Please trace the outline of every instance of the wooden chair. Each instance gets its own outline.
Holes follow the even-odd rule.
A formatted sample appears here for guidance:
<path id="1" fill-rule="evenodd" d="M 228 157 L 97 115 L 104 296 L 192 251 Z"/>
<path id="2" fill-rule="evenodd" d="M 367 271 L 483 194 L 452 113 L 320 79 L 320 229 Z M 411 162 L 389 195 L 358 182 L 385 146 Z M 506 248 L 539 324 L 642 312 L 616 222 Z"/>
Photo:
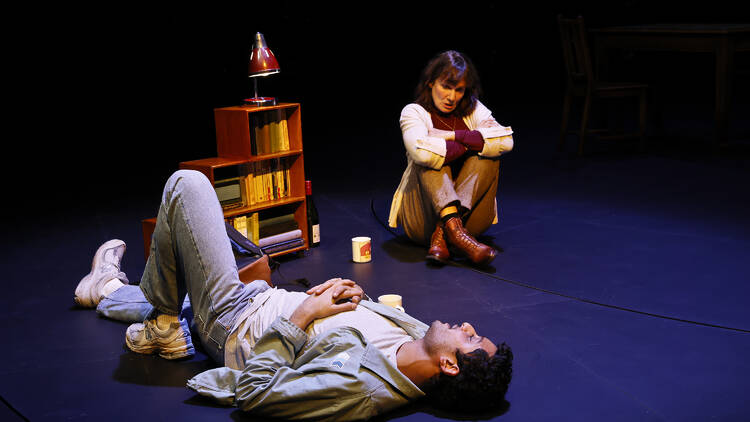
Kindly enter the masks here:
<path id="1" fill-rule="evenodd" d="M 578 154 L 583 156 L 585 139 L 588 134 L 609 131 L 589 129 L 593 101 L 603 98 L 624 97 L 639 97 L 639 131 L 635 133 L 616 135 L 600 135 L 601 139 L 610 138 L 639 137 L 641 150 L 645 147 L 646 127 L 647 85 L 638 83 L 618 83 L 598 81 L 592 69 L 592 61 L 586 37 L 584 21 L 582 17 L 568 18 L 558 15 L 558 21 L 567 73 L 567 84 L 563 107 L 562 123 L 560 132 L 559 149 L 563 150 L 567 133 L 577 133 L 579 138 L 578 149 Z M 582 113 L 579 131 L 568 131 L 568 123 L 570 116 L 571 106 L 575 97 L 583 97 Z"/>

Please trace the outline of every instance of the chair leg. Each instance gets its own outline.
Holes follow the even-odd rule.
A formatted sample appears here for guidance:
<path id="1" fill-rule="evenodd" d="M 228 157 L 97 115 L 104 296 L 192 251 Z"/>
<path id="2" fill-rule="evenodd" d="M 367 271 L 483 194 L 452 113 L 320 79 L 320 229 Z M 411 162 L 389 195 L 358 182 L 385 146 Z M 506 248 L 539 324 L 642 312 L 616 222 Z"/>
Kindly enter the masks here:
<path id="1" fill-rule="evenodd" d="M 583 111 L 579 136 L 578 153 L 579 156 L 582 156 L 584 152 L 584 146 L 589 116 L 591 101 L 591 93 L 587 92 L 584 100 Z"/>
<path id="2" fill-rule="evenodd" d="M 558 150 L 562 152 L 564 149 L 565 139 L 567 132 L 568 123 L 570 111 L 572 100 L 572 93 L 569 87 L 566 92 L 563 105 L 562 118 L 559 140 L 558 146 Z"/>

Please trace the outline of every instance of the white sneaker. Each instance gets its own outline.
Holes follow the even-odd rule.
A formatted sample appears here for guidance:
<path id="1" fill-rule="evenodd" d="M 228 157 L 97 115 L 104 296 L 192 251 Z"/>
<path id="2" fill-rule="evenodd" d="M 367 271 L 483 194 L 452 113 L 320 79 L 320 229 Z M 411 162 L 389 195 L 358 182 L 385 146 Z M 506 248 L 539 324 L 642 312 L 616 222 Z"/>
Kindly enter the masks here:
<path id="1" fill-rule="evenodd" d="M 84 307 L 96 307 L 101 299 L 101 291 L 103 286 L 109 281 L 116 278 L 123 280 L 127 285 L 127 279 L 124 274 L 120 270 L 120 262 L 125 252 L 126 246 L 122 240 L 117 239 L 113 239 L 106 242 L 99 247 L 94 256 L 92 263 L 91 272 L 82 278 L 75 290 L 74 299 L 77 304 Z"/>
<path id="2" fill-rule="evenodd" d="M 191 339 L 190 331 L 187 322 L 184 318 L 171 322 L 166 329 L 159 328 L 156 318 L 144 321 L 144 323 L 135 323 L 129 326 L 126 331 L 126 343 L 129 349 L 137 353 L 146 354 L 150 354 L 158 352 L 159 356 L 165 359 L 172 360 L 193 356 L 195 352 Z"/>

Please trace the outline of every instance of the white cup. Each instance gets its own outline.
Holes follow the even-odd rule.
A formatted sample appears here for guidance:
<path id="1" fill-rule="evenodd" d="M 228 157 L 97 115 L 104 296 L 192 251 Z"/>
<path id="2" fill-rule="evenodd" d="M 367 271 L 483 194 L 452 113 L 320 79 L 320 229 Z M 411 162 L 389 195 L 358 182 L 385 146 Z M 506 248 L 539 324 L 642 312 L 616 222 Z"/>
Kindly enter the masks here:
<path id="1" fill-rule="evenodd" d="M 387 295 L 382 295 L 378 297 L 378 302 L 385 305 L 390 306 L 400 311 L 404 312 L 404 309 L 402 305 L 402 296 L 395 294 L 385 294 Z"/>
<path id="2" fill-rule="evenodd" d="M 360 236 L 352 238 L 352 258 L 355 263 L 365 263 L 371 261 L 371 239 L 368 237 Z"/>

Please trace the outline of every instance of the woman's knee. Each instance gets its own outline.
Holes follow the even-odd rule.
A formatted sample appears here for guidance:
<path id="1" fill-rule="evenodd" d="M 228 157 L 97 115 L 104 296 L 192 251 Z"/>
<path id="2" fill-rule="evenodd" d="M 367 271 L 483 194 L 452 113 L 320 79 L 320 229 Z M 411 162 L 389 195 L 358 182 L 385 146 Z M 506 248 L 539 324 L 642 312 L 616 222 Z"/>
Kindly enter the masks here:
<path id="1" fill-rule="evenodd" d="M 481 175 L 479 177 L 485 177 L 491 179 L 497 178 L 499 174 L 499 160 L 490 158 L 485 158 L 477 156 L 473 156 L 470 160 L 471 160 L 470 168 L 473 173 Z"/>

